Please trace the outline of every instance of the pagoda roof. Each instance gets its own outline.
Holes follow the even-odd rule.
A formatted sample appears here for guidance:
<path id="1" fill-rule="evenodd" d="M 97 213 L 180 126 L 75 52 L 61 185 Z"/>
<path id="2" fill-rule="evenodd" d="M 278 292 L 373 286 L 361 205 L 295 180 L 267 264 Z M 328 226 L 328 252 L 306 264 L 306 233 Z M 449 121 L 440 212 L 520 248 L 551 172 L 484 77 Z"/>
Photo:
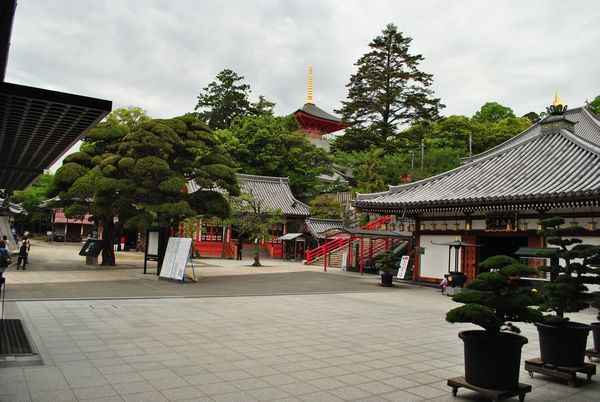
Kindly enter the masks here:
<path id="1" fill-rule="evenodd" d="M 574 127 L 575 133 L 561 127 L 551 131 L 541 130 L 544 119 L 510 140 L 482 154 L 477 155 L 469 163 L 444 173 L 412 183 L 398 186 L 390 186 L 388 191 L 369 194 L 359 194 L 353 206 L 365 211 L 391 212 L 404 210 L 411 214 L 439 211 L 502 209 L 518 206 L 529 209 L 550 208 L 569 205 L 573 202 L 586 203 L 597 203 L 600 199 L 600 121 L 583 107 L 565 113 L 565 118 L 578 122 Z"/>
<path id="2" fill-rule="evenodd" d="M 306 103 L 302 108 L 297 110 L 294 114 L 301 112 L 317 118 L 334 122 L 343 123 L 343 121 L 339 118 L 324 111 L 312 103 Z"/>

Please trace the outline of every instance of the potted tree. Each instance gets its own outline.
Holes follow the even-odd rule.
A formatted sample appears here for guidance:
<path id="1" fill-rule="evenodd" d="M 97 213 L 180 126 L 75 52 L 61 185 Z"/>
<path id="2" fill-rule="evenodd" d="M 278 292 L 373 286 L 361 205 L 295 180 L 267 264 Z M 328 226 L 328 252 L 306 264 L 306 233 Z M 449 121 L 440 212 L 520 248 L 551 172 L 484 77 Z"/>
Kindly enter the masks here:
<path id="1" fill-rule="evenodd" d="M 381 276 L 381 286 L 385 287 L 389 287 L 393 286 L 393 275 L 392 273 L 398 261 L 398 259 L 394 253 L 390 250 L 387 250 L 382 253 L 378 259 L 378 266 Z"/>
<path id="2" fill-rule="evenodd" d="M 587 290 L 586 283 L 597 283 L 599 270 L 597 266 L 600 262 L 600 246 L 582 244 L 582 239 L 567 237 L 574 232 L 582 229 L 574 226 L 561 228 L 564 223 L 564 219 L 559 217 L 552 217 L 538 222 L 545 228 L 540 234 L 546 238 L 547 243 L 559 247 L 555 252 L 539 252 L 543 256 L 555 256 L 563 262 L 543 268 L 550 272 L 551 280 L 543 289 L 540 311 L 553 313 L 544 316 L 541 322 L 535 324 L 539 335 L 541 359 L 543 363 L 566 367 L 580 367 L 584 365 L 586 345 L 591 326 L 583 323 L 572 322 L 564 314 L 580 311 L 590 306 L 595 296 Z"/>
<path id="3" fill-rule="evenodd" d="M 509 256 L 493 256 L 480 263 L 480 268 L 487 270 L 466 284 L 466 291 L 453 295 L 453 300 L 465 305 L 450 310 L 446 315 L 446 320 L 452 323 L 461 322 L 474 323 L 485 330 L 468 330 L 460 332 L 459 337 L 464 341 L 465 371 L 465 378 L 468 383 L 478 387 L 496 390 L 513 390 L 518 388 L 520 367 L 521 349 L 529 341 L 524 337 L 517 334 L 521 331 L 511 322 L 535 322 L 541 319 L 541 313 L 531 306 L 537 305 L 537 294 L 520 285 L 520 277 L 534 275 L 538 270 L 519 263 Z"/>

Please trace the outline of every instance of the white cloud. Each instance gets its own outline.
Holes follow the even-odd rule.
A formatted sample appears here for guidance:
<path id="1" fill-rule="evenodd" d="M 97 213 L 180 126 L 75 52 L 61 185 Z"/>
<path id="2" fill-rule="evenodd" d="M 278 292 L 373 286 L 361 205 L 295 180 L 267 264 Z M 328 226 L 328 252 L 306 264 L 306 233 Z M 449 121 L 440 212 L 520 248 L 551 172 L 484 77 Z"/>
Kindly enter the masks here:
<path id="1" fill-rule="evenodd" d="M 124 0 L 116 1 L 29 0 L 19 2 L 14 24 L 6 81 L 113 100 L 114 108 L 131 105 L 144 107 L 153 117 L 169 117 L 193 111 L 198 93 L 223 69 L 229 68 L 244 76 L 252 88 L 254 100 L 260 94 L 277 103 L 276 114 L 288 114 L 302 106 L 305 100 L 308 65 L 314 65 L 315 103 L 331 113 L 347 95 L 345 86 L 354 70 L 353 63 L 366 52 L 368 43 L 390 22 L 395 23 L 404 34 L 413 38 L 413 52 L 424 55 L 423 70 L 434 75 L 434 89 L 447 108 L 443 113 L 472 115 L 486 101 L 496 101 L 513 108 L 517 114 L 543 110 L 557 89 L 572 108 L 600 94 L 600 60 L 595 54 L 600 38 L 597 4 L 589 1 L 407 1 L 382 0 L 368 3 L 360 0 L 257 1 L 161 1 Z"/>

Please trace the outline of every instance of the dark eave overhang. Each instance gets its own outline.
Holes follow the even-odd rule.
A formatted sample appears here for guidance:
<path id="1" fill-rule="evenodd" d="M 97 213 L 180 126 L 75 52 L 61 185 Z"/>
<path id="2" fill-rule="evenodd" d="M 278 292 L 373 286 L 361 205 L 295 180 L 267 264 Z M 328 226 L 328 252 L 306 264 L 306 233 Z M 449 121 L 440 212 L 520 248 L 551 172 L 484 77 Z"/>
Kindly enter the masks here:
<path id="1" fill-rule="evenodd" d="M 535 210 L 546 211 L 558 208 L 575 208 L 595 206 L 600 205 L 600 195 L 593 195 L 544 197 L 516 200 L 482 200 L 470 202 L 452 203 L 421 203 L 417 204 L 377 205 L 358 201 L 352 204 L 358 211 L 386 214 L 402 214 L 406 216 L 418 216 L 431 213 L 458 212 L 467 213 L 472 213 L 478 211 L 503 211 L 526 210 Z"/>
<path id="2" fill-rule="evenodd" d="M 24 188 L 32 182 L 36 177 L 53 164 L 94 126 L 112 110 L 112 101 L 110 101 L 4 82 L 0 82 L 0 153 L 3 157 L 0 161 L 0 188 L 10 191 Z"/>

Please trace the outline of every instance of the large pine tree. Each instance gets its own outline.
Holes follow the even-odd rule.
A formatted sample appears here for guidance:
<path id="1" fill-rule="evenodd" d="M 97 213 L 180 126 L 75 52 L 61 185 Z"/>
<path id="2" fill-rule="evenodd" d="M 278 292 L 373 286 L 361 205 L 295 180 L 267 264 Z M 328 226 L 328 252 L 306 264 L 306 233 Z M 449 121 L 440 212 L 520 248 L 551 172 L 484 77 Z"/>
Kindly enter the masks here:
<path id="1" fill-rule="evenodd" d="M 419 70 L 419 64 L 424 58 L 420 55 L 410 55 L 409 49 L 412 38 L 403 35 L 394 24 L 388 24 L 380 36 L 376 37 L 369 45 L 371 51 L 362 56 L 356 63 L 357 71 L 347 84 L 348 90 L 347 100 L 342 102 L 343 107 L 336 112 L 341 114 L 345 120 L 353 125 L 374 130 L 381 141 L 396 134 L 399 125 L 425 120 L 434 120 L 438 118 L 440 109 L 444 107 L 439 98 L 435 98 L 430 87 L 433 81 L 432 76 Z"/>

